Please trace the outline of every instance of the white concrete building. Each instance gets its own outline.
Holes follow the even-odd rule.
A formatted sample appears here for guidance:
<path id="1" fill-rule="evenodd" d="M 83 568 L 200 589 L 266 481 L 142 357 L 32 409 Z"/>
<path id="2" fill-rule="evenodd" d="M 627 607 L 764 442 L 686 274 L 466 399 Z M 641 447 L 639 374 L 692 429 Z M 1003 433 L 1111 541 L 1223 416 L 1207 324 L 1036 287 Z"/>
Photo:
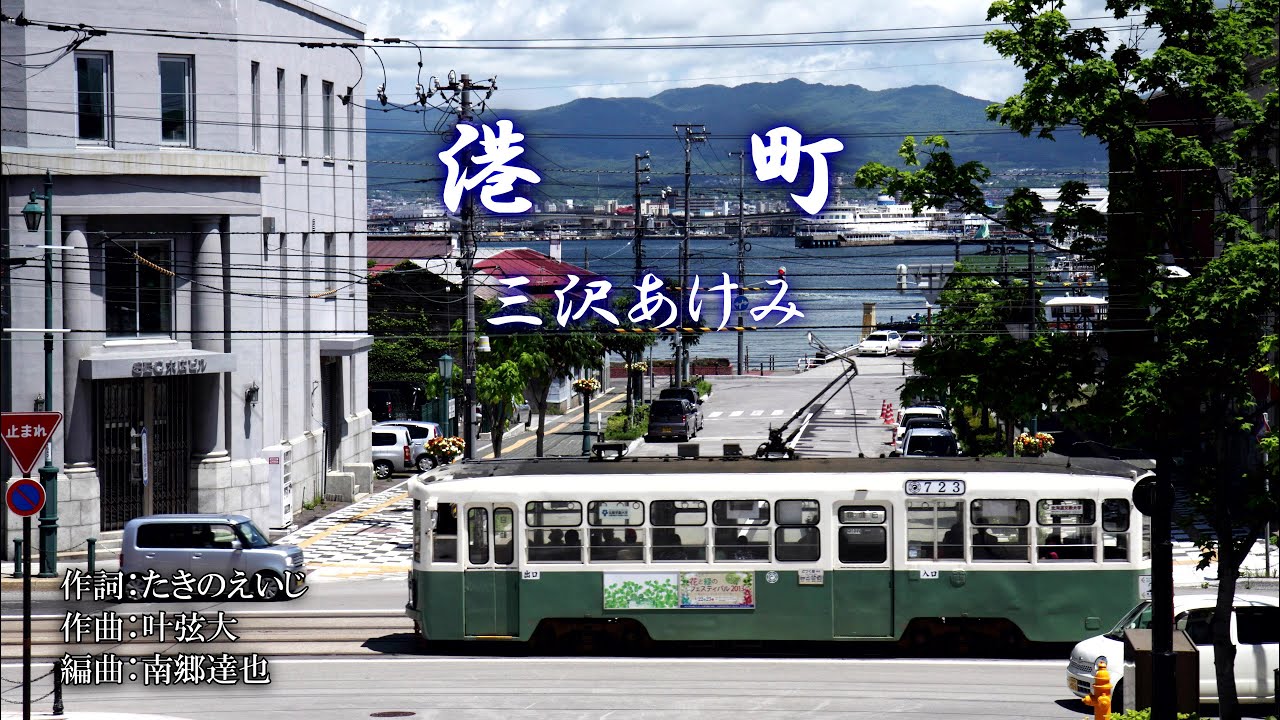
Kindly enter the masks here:
<path id="1" fill-rule="evenodd" d="M 264 528 L 288 525 L 290 510 L 327 493 L 347 496 L 371 478 L 367 392 L 367 319 L 365 285 L 366 178 L 363 112 L 343 98 L 362 98 L 362 49 L 327 45 L 363 41 L 363 25 L 305 0 L 244 0 L 234 3 L 55 0 L 2 0 L 4 15 L 31 18 L 36 24 L 3 24 L 5 59 L 22 58 L 26 66 L 3 65 L 3 193 L 7 210 L 1 259 L 12 266 L 0 286 L 4 330 L 44 327 L 43 233 L 29 233 L 20 214 L 32 189 L 42 194 L 45 171 L 52 175 L 54 245 L 54 309 L 53 327 L 69 329 L 53 341 L 54 390 L 50 409 L 65 413 L 51 448 L 58 469 L 59 550 L 82 549 L 87 537 L 104 537 L 137 515 L 165 512 L 246 513 Z M 0 410 L 30 410 L 43 400 L 45 353 L 39 332 L 0 333 Z M 113 28 L 93 37 L 48 24 Z M 0 475 L 10 479 L 18 472 L 7 456 L 0 460 Z M 328 46 L 300 47 L 295 37 Z"/>

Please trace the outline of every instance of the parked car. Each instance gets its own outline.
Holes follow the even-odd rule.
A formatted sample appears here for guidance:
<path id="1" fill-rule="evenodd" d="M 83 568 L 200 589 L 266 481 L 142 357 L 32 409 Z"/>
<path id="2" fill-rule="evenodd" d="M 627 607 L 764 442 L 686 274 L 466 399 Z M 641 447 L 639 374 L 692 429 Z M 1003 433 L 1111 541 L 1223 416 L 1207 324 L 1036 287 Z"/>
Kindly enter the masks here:
<path id="1" fill-rule="evenodd" d="M 902 453 L 903 447 L 903 441 L 908 433 L 913 429 L 926 427 L 947 429 L 950 430 L 951 426 L 947 421 L 940 417 L 930 415 L 928 416 L 914 416 L 907 419 L 902 425 L 904 431 L 902 436 L 897 441 L 896 450 Z"/>
<path id="2" fill-rule="evenodd" d="M 888 330 L 877 330 L 868 335 L 857 347 L 857 355 L 873 355 L 888 356 L 896 353 L 900 343 L 900 335 L 896 331 Z"/>
<path id="3" fill-rule="evenodd" d="M 214 574 L 229 578 L 238 569 L 251 579 L 245 588 L 263 600 L 274 600 L 286 596 L 285 587 L 293 592 L 305 585 L 304 552 L 295 545 L 273 543 L 246 516 L 219 514 L 163 514 L 133 518 L 124 525 L 119 561 L 125 584 L 125 593 L 130 599 L 143 600 L 147 585 L 146 574 L 150 569 L 171 582 L 175 572 L 184 571 L 197 577 Z"/>
<path id="4" fill-rule="evenodd" d="M 416 469 L 421 472 L 429 471 L 435 464 L 434 458 L 427 452 L 426 445 L 428 441 L 441 435 L 439 425 L 435 422 L 407 420 L 390 420 L 378 423 L 374 427 L 395 426 L 404 427 L 409 433 L 411 440 L 411 453 Z"/>
<path id="5" fill-rule="evenodd" d="M 657 399 L 650 404 L 646 439 L 670 439 L 687 440 L 695 436 L 699 428 L 699 414 L 696 405 L 691 404 L 685 399 Z"/>
<path id="6" fill-rule="evenodd" d="M 931 417 L 946 420 L 946 414 L 944 409 L 936 406 L 912 406 L 903 409 L 899 414 L 897 418 L 897 426 L 895 432 L 895 446 L 900 445 L 903 437 L 907 431 L 906 424 L 912 419 L 918 417 Z"/>
<path id="7" fill-rule="evenodd" d="M 916 331 L 907 331 L 901 338 L 897 350 L 898 355 L 915 355 L 928 342 L 923 333 Z"/>
<path id="8" fill-rule="evenodd" d="M 1275 677 L 1280 657 L 1280 603 L 1274 595 L 1236 594 L 1229 633 L 1231 641 L 1236 647 L 1235 676 L 1239 701 L 1243 704 L 1274 704 L 1276 696 Z M 1071 652 L 1067 669 L 1067 686 L 1079 698 L 1091 693 L 1095 673 L 1100 662 L 1106 660 L 1114 689 L 1113 695 L 1123 698 L 1122 682 L 1124 678 L 1123 642 L 1125 629 L 1148 629 L 1152 620 L 1151 602 L 1145 601 L 1132 608 L 1109 632 L 1080 641 Z M 1197 648 L 1199 671 L 1199 694 L 1201 703 L 1213 703 L 1218 701 L 1214 650 L 1210 629 L 1217 595 L 1207 594 L 1174 595 L 1174 623 L 1176 629 L 1185 630 Z"/>
<path id="9" fill-rule="evenodd" d="M 903 437 L 901 455 L 910 457 L 911 456 L 953 457 L 959 454 L 958 442 L 955 435 L 950 429 L 934 427 L 915 427 L 908 430 Z"/>
<path id="10" fill-rule="evenodd" d="M 373 467 L 376 475 L 379 479 L 387 479 L 395 472 L 412 472 L 416 470 L 412 439 L 407 428 L 395 425 L 376 425 L 371 429 Z"/>

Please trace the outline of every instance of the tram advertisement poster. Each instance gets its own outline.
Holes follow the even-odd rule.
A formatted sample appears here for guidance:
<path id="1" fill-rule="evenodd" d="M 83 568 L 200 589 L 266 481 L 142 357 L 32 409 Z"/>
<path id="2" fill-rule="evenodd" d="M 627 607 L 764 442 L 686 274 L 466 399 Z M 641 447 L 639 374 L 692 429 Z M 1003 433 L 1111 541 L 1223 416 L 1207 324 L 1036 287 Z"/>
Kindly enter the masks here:
<path id="1" fill-rule="evenodd" d="M 603 591 L 604 609 L 609 610 L 644 609 L 675 609 L 679 608 L 677 589 L 678 584 L 677 573 L 605 573 Z"/>
<path id="2" fill-rule="evenodd" d="M 754 572 L 652 573 L 605 573 L 603 591 L 604 610 L 649 609 L 694 609 L 705 608 L 728 609 L 754 609 Z"/>
<path id="3" fill-rule="evenodd" d="M 679 583 L 680 608 L 754 608 L 754 572 L 714 572 L 680 573 Z"/>

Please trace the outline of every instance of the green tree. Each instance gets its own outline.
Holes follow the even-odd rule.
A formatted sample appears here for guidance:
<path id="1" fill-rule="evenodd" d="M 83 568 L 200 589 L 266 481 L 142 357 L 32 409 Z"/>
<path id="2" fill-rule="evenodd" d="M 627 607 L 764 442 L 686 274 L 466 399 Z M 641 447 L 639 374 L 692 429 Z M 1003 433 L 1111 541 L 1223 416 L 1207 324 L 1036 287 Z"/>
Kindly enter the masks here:
<path id="1" fill-rule="evenodd" d="M 519 401 L 526 386 L 525 378 L 518 361 L 499 349 L 505 343 L 495 339 L 491 355 L 502 352 L 495 358 L 486 358 L 485 362 L 478 364 L 476 378 L 476 394 L 484 415 L 490 422 L 490 436 L 495 459 L 501 457 L 503 441 L 508 419 L 515 404 Z"/>
<path id="2" fill-rule="evenodd" d="M 1251 514 L 1274 505 L 1274 499 L 1258 492 L 1252 442 L 1244 428 L 1256 427 L 1261 410 L 1246 387 L 1248 377 L 1264 367 L 1261 348 L 1276 347 L 1266 318 L 1275 318 L 1277 197 L 1280 193 L 1274 156 L 1280 125 L 1276 62 L 1278 0 L 1150 0 L 1108 0 L 1107 7 L 1117 20 L 1129 20 L 1138 31 L 1116 40 L 1099 27 L 1072 27 L 1059 0 L 1001 0 L 990 5 L 988 17 L 1011 27 L 988 33 L 986 41 L 1025 72 L 1019 93 L 988 108 L 988 116 L 1024 135 L 1051 139 L 1064 128 L 1099 140 L 1111 157 L 1109 234 L 1106 239 L 1082 233 L 1071 247 L 1095 260 L 1108 279 L 1110 300 L 1106 369 L 1090 405 L 1100 422 L 1117 428 L 1117 438 L 1161 454 L 1163 473 L 1177 460 L 1199 496 L 1196 507 L 1214 530 L 1201 541 L 1205 551 L 1219 550 L 1218 608 L 1213 629 L 1222 717 L 1239 718 L 1228 629 L 1229 613 L 1243 552 L 1232 533 L 1249 528 Z M 904 176 L 872 167 L 866 178 L 896 182 L 913 203 L 930 204 L 943 197 L 976 199 L 988 172 L 977 163 L 956 164 L 927 163 L 932 174 Z M 1194 277 L 1182 288 L 1170 287 L 1158 257 L 1166 252 L 1184 260 Z M 1062 225 L 1088 220 L 1087 214 L 1067 213 Z M 1209 229 L 1213 242 L 1197 244 L 1199 229 Z M 1194 374 L 1211 368 L 1223 378 Z"/>

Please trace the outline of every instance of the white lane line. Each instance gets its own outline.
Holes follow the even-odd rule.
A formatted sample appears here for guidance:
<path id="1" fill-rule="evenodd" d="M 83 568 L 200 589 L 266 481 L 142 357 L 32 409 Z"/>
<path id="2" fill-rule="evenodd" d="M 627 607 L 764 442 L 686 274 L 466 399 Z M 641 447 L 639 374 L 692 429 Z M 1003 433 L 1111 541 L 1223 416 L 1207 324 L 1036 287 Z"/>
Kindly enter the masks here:
<path id="1" fill-rule="evenodd" d="M 749 414 L 753 417 L 758 417 L 763 415 L 765 411 L 761 410 L 754 410 Z"/>
<path id="2" fill-rule="evenodd" d="M 721 411 L 714 411 L 707 416 L 710 418 L 716 418 L 720 417 L 724 413 Z"/>
<path id="3" fill-rule="evenodd" d="M 735 411 L 730 412 L 729 417 L 734 418 L 738 417 L 742 415 L 743 415 L 743 411 L 739 410 Z"/>
<path id="4" fill-rule="evenodd" d="M 769 414 L 772 416 L 779 416 L 783 414 L 785 412 L 782 410 L 774 410 Z"/>

